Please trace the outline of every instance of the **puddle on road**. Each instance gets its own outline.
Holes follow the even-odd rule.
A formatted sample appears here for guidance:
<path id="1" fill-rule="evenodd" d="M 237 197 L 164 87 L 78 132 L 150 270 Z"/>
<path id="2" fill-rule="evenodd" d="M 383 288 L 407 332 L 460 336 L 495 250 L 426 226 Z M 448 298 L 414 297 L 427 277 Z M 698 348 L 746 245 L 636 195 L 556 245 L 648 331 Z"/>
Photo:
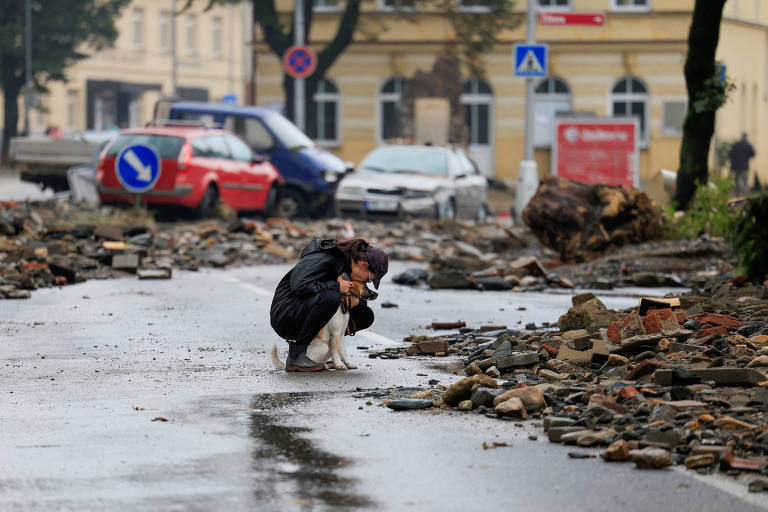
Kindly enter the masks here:
<path id="1" fill-rule="evenodd" d="M 276 393 L 255 395 L 251 400 L 250 434 L 257 441 L 252 453 L 254 471 L 258 474 L 266 473 L 265 480 L 260 482 L 255 494 L 259 501 L 275 501 L 286 504 L 292 503 L 308 509 L 369 508 L 375 506 L 370 499 L 357 493 L 357 480 L 339 474 L 338 470 L 352 464 L 351 460 L 340 457 L 317 447 L 304 435 L 312 430 L 308 428 L 285 425 L 292 415 L 302 413 L 293 407 L 321 397 L 318 393 Z"/>

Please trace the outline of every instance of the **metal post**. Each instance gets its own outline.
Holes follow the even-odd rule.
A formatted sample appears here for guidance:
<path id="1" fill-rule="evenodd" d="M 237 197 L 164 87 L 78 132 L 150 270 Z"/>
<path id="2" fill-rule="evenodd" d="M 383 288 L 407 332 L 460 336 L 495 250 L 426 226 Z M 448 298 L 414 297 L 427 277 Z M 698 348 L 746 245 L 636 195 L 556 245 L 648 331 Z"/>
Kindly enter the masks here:
<path id="1" fill-rule="evenodd" d="M 305 80 L 300 78 L 294 78 L 294 122 L 303 133 L 305 130 Z M 294 27 L 294 45 L 300 46 L 305 44 L 303 30 L 304 25 L 303 0 L 295 0 Z"/>
<path id="2" fill-rule="evenodd" d="M 523 159 L 520 164 L 516 193 L 515 206 L 517 217 L 521 218 L 523 210 L 528 202 L 535 194 L 539 185 L 537 164 L 534 158 L 534 142 L 535 121 L 534 98 L 534 78 L 526 76 L 525 89 L 525 122 Z M 537 20 L 537 0 L 527 0 L 527 25 L 526 44 L 536 44 L 536 37 L 535 33 Z"/>
<path id="3" fill-rule="evenodd" d="M 177 9 L 177 0 L 172 0 L 171 6 L 170 33 L 171 57 L 171 95 L 177 95 L 177 29 L 176 25 Z"/>
<path id="4" fill-rule="evenodd" d="M 534 78 L 526 77 L 525 112 L 525 126 L 524 149 L 524 160 L 533 160 L 533 140 L 535 122 L 534 101 Z M 537 0 L 528 0 L 527 7 L 527 29 L 526 44 L 536 44 L 536 8 Z"/>
<path id="5" fill-rule="evenodd" d="M 31 18 L 32 14 L 31 7 L 31 0 L 26 0 L 25 5 L 25 76 L 26 80 L 24 110 L 24 130 L 26 135 L 30 135 L 30 116 L 29 112 L 32 106 L 32 91 L 33 87 L 32 72 L 32 50 L 31 46 L 32 40 L 32 29 Z"/>

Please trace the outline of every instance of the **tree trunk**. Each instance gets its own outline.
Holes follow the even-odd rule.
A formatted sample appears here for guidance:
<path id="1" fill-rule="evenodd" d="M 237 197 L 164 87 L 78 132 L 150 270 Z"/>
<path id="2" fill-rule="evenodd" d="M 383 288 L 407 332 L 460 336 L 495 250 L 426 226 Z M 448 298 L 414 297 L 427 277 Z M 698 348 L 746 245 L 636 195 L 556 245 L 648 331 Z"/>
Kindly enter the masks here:
<path id="1" fill-rule="evenodd" d="M 711 140 L 714 130 L 715 111 L 710 109 L 697 112 L 694 108 L 696 101 L 705 91 L 705 81 L 715 76 L 715 59 L 723 8 L 726 0 L 696 0 L 688 41 L 688 54 L 685 64 L 685 76 L 688 95 L 688 109 L 683 129 L 683 138 L 680 153 L 680 164 L 677 175 L 677 189 L 675 197 L 679 208 L 687 209 L 698 184 L 708 182 L 708 160 Z"/>
<path id="2" fill-rule="evenodd" d="M 18 101 L 18 97 L 22 88 L 12 80 L 7 81 L 11 83 L 2 83 L 4 102 L 4 118 L 2 134 L 2 152 L 0 155 L 0 162 L 7 163 L 9 150 L 9 140 L 18 134 L 18 120 L 19 116 Z"/>

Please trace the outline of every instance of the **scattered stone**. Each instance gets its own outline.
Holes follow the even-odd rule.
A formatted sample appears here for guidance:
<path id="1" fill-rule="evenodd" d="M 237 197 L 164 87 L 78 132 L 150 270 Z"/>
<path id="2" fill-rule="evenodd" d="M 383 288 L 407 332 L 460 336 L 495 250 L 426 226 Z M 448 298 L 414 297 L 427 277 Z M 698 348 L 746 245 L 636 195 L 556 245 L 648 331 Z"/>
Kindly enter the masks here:
<path id="1" fill-rule="evenodd" d="M 396 411 L 424 409 L 433 407 L 433 401 L 428 399 L 406 398 L 402 398 L 400 399 L 390 400 L 386 403 L 387 407 Z"/>
<path id="2" fill-rule="evenodd" d="M 656 448 L 646 448 L 642 449 L 629 450 L 628 459 L 636 464 L 637 468 L 642 469 L 660 469 L 674 464 L 671 455 L 667 450 Z"/>
<path id="3" fill-rule="evenodd" d="M 483 374 L 480 374 L 462 379 L 449 387 L 444 393 L 442 399 L 445 404 L 452 406 L 457 406 L 459 402 L 471 398 L 472 386 L 477 385 L 493 388 L 498 388 L 499 386 L 493 378 Z"/>

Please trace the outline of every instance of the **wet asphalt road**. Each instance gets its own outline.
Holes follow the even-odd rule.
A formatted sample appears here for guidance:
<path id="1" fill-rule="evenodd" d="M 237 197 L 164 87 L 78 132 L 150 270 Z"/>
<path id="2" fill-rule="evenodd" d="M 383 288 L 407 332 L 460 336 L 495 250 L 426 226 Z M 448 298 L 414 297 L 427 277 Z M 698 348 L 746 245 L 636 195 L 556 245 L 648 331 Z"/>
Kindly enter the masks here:
<path id="1" fill-rule="evenodd" d="M 466 320 L 472 325 L 502 323 L 512 326 L 555 320 L 570 305 L 570 295 L 420 291 L 384 283 L 379 301 L 394 301 L 400 307 L 386 310 L 374 303 L 377 320 L 371 331 L 346 340 L 360 370 L 309 375 L 286 374 L 273 369 L 267 351 L 274 342 L 284 346 L 267 325 L 271 292 L 288 266 L 177 273 L 172 281 L 113 280 L 38 291 L 27 301 L 0 301 L 0 510 L 149 510 L 477 510 L 501 507 L 511 510 L 648 510 L 747 511 L 768 509 L 766 497 L 745 493 L 745 482 L 676 470 L 638 471 L 629 464 L 608 464 L 595 459 L 568 460 L 568 448 L 549 444 L 533 421 L 522 426 L 470 414 L 421 412 L 396 413 L 356 396 L 355 390 L 397 385 L 424 386 L 432 377 L 449 382 L 459 379 L 445 369 L 449 359 L 370 360 L 357 346 L 389 346 L 433 321 Z M 635 298 L 602 296 L 608 307 L 627 307 Z M 505 442 L 513 446 L 483 451 L 482 443 Z M 394 264 L 389 277 L 405 267 Z"/>

